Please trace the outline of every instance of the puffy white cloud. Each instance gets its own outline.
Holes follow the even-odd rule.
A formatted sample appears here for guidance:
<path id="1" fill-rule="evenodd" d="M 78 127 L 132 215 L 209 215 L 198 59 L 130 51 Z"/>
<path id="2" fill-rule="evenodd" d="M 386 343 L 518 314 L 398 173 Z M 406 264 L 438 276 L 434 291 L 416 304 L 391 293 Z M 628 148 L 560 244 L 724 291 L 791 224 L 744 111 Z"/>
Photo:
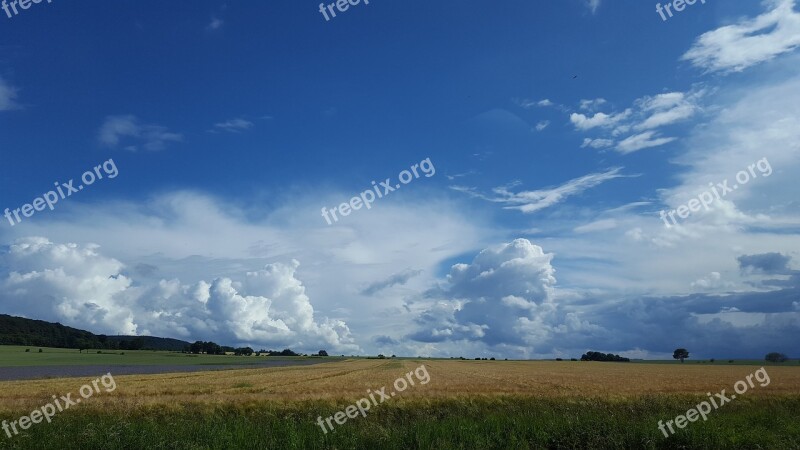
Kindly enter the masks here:
<path id="1" fill-rule="evenodd" d="M 590 117 L 580 113 L 572 113 L 570 116 L 570 120 L 577 129 L 584 131 L 599 127 L 605 128 L 612 127 L 615 125 L 628 118 L 633 111 L 629 109 L 621 113 L 609 114 L 598 112 Z"/>
<path id="2" fill-rule="evenodd" d="M 420 308 L 416 317 L 417 329 L 408 338 L 424 343 L 438 354 L 457 356 L 468 350 L 481 354 L 497 353 L 526 357 L 578 356 L 587 349 L 618 353 L 635 350 L 633 354 L 649 357 L 658 356 L 665 344 L 680 335 L 684 344 L 704 355 L 721 356 L 759 355 L 763 348 L 800 339 L 800 318 L 796 300 L 800 287 L 800 272 L 794 271 L 794 280 L 781 290 L 741 292 L 722 295 L 696 294 L 689 296 L 634 296 L 595 292 L 571 292 L 556 287 L 552 256 L 523 238 L 512 242 L 483 250 L 468 264 L 453 264 L 446 286 L 428 292 L 430 300 L 425 308 Z M 694 284 L 695 289 L 708 290 L 730 287 L 716 271 Z"/>
<path id="3" fill-rule="evenodd" d="M 4 311 L 43 320 L 60 321 L 68 325 L 89 326 L 103 332 L 134 333 L 136 329 L 131 312 L 125 305 L 121 305 L 116 296 L 126 291 L 131 285 L 131 280 L 120 274 L 123 266 L 119 261 L 99 255 L 96 245 L 80 247 L 74 244 L 55 244 L 40 236 L 16 240 L 2 255 L 2 266 L 8 268 L 8 275 L 1 283 L 0 302 Z"/>
<path id="4" fill-rule="evenodd" d="M 478 254 L 470 264 L 461 263 L 453 265 L 447 277 L 447 286 L 431 291 L 428 295 L 436 299 L 428 308 L 421 311 L 416 319 L 419 329 L 408 337 L 421 342 L 436 343 L 448 341 L 479 341 L 490 346 L 508 345 L 516 348 L 515 353 L 528 351 L 524 347 L 538 344 L 549 338 L 550 333 L 572 330 L 574 326 L 591 327 L 589 323 L 574 319 L 567 319 L 553 302 L 553 291 L 556 283 L 555 270 L 551 263 L 553 255 L 544 252 L 542 248 L 525 239 L 517 239 L 512 242 L 485 249 Z"/>
<path id="5" fill-rule="evenodd" d="M 745 19 L 735 24 L 727 25 L 701 35 L 681 59 L 690 61 L 693 65 L 711 72 L 736 72 L 772 59 L 781 54 L 794 50 L 800 43 L 800 13 L 795 11 L 796 0 L 771 0 L 763 2 L 770 10 L 752 19 Z"/>
<path id="6" fill-rule="evenodd" d="M 57 244 L 39 236 L 16 240 L 2 256 L 3 266 L 9 269 L 8 277 L 1 281 L 0 305 L 4 311 L 17 315 L 58 322 L 100 333 L 155 335 L 188 339 L 214 340 L 226 344 L 246 344 L 277 347 L 290 346 L 303 349 L 330 348 L 336 351 L 359 351 L 346 324 L 340 320 L 316 320 L 313 307 L 303 285 L 294 275 L 300 263 L 294 261 L 290 264 L 269 264 L 262 270 L 246 273 L 241 283 L 225 277 L 208 282 L 202 280 L 191 285 L 183 284 L 178 280 L 162 280 L 147 286 L 137 284 L 123 274 L 124 266 L 120 261 L 102 255 L 95 245 Z"/>

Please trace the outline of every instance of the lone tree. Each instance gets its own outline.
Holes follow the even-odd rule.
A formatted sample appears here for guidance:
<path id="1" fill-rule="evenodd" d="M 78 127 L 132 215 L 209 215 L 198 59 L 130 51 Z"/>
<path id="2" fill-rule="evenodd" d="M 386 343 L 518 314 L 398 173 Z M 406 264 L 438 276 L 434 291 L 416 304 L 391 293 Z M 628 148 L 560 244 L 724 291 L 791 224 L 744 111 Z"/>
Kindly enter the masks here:
<path id="1" fill-rule="evenodd" d="M 769 362 L 776 363 L 782 363 L 788 360 L 788 357 L 784 354 L 776 352 L 771 352 L 766 355 L 765 360 Z"/>
<path id="2" fill-rule="evenodd" d="M 683 348 L 679 348 L 674 351 L 673 357 L 674 359 L 678 359 L 683 363 L 685 358 L 689 358 L 689 351 Z"/>

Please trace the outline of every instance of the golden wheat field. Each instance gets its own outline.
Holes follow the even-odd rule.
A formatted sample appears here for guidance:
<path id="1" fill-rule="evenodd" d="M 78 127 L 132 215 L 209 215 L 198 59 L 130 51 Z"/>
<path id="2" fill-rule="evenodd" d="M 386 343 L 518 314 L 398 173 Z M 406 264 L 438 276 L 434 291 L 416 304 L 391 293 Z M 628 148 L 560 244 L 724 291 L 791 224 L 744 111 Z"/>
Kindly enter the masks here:
<path id="1" fill-rule="evenodd" d="M 346 360 L 310 366 L 170 374 L 114 376 L 117 386 L 113 392 L 97 394 L 81 408 L 126 409 L 136 406 L 165 406 L 190 403 L 217 404 L 271 401 L 281 404 L 309 400 L 352 400 L 364 396 L 368 389 L 376 390 L 384 386 L 390 387 L 395 380 L 424 364 L 431 379 L 425 386 L 418 383 L 399 394 L 396 401 L 429 400 L 464 397 L 488 397 L 502 395 L 520 395 L 549 398 L 560 397 L 622 399 L 645 394 L 702 394 L 732 389 L 735 382 L 754 372 L 759 366 L 733 365 L 625 364 L 584 362 L 514 361 L 379 360 Z M 82 378 L 56 379 L 0 382 L 0 412 L 33 408 L 49 400 L 53 394 L 75 393 L 79 387 L 91 380 Z M 797 368 L 768 366 L 770 384 L 763 388 L 758 385 L 748 391 L 747 396 L 767 396 L 800 394 L 800 372 Z"/>

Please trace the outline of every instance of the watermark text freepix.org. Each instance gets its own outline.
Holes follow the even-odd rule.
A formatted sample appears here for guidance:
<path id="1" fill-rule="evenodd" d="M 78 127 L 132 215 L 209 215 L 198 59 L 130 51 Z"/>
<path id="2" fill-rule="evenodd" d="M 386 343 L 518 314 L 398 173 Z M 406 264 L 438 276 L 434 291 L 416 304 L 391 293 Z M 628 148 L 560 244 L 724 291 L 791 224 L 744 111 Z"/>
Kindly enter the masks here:
<path id="1" fill-rule="evenodd" d="M 673 0 L 672 2 L 668 2 L 662 7 L 661 3 L 656 4 L 656 12 L 662 17 L 662 21 L 666 21 L 668 19 L 664 13 L 665 9 L 670 18 L 674 16 L 671 9 L 673 9 L 677 12 L 682 12 L 685 8 L 686 5 L 694 5 L 698 0 Z M 705 4 L 707 0 L 699 0 L 702 5 Z"/>
<path id="2" fill-rule="evenodd" d="M 337 216 L 337 212 L 343 217 L 347 216 L 353 211 L 361 209 L 364 205 L 367 209 L 371 209 L 372 205 L 376 198 L 381 198 L 402 187 L 399 183 L 392 186 L 391 179 L 389 178 L 379 184 L 374 181 L 372 183 L 374 190 L 370 189 L 363 192 L 358 196 L 352 197 L 349 203 L 343 203 L 329 210 L 325 207 L 322 208 L 322 215 L 329 225 L 339 220 Z M 418 169 L 429 178 L 435 174 L 435 168 L 430 159 L 431 158 L 427 158 L 409 168 L 412 170 L 403 170 L 399 175 L 399 181 L 404 185 L 409 183 L 420 176 Z M 329 212 L 333 219 L 332 223 Z"/>
<path id="3" fill-rule="evenodd" d="M 341 12 L 345 12 L 351 6 L 355 6 L 359 4 L 361 0 L 336 0 L 338 1 L 329 4 L 321 3 L 319 6 L 319 11 L 324 17 L 327 22 L 330 18 L 327 13 L 330 12 L 331 16 L 335 18 L 337 13 L 334 10 L 334 6 Z M 369 0 L 363 0 L 365 5 L 369 5 Z"/>
<path id="4" fill-rule="evenodd" d="M 369 398 L 362 398 L 356 401 L 354 405 L 347 406 L 344 411 L 340 411 L 324 420 L 320 415 L 316 423 L 321 427 L 325 434 L 329 431 L 325 424 L 333 431 L 334 428 L 333 421 L 340 425 L 344 425 L 348 418 L 354 419 L 360 414 L 366 418 L 366 413 L 372 406 L 376 406 L 393 397 L 399 392 L 404 392 L 409 386 L 416 386 L 412 376 L 413 374 L 422 385 L 427 384 L 430 380 L 430 376 L 425 366 L 421 365 L 413 371 L 409 372 L 403 377 L 397 378 L 393 384 L 394 390 L 387 394 L 385 386 L 378 390 L 368 390 Z M 379 401 L 375 397 L 376 393 L 379 397 Z"/>
<path id="5" fill-rule="evenodd" d="M 38 4 L 42 2 L 42 0 L 11 0 L 9 3 L 8 0 L 2 0 L 2 3 L 0 3 L 0 8 L 6 13 L 8 18 L 12 18 L 11 10 L 16 17 L 19 13 L 17 6 L 22 9 L 25 10 L 29 9 L 32 4 Z M 52 3 L 52 0 L 47 0 L 47 3 Z"/>
<path id="6" fill-rule="evenodd" d="M 116 388 L 116 383 L 110 372 L 96 379 L 89 384 L 83 385 L 79 390 L 80 398 L 71 399 L 72 392 L 60 397 L 60 401 L 54 394 L 52 397 L 54 401 L 32 411 L 29 415 L 20 417 L 19 419 L 9 422 L 4 419 L 1 426 L 8 438 L 12 438 L 12 429 L 14 435 L 18 435 L 17 425 L 23 430 L 27 430 L 33 424 L 41 423 L 44 418 L 49 424 L 54 415 L 80 403 L 83 399 L 87 399 L 96 393 L 100 394 L 100 387 L 98 386 L 101 382 L 107 393 L 113 392 Z"/>
<path id="7" fill-rule="evenodd" d="M 677 214 L 682 219 L 688 218 L 691 212 L 696 212 L 700 210 L 701 206 L 708 212 L 709 206 L 716 200 L 720 200 L 729 193 L 737 189 L 741 185 L 746 185 L 751 179 L 758 178 L 754 170 L 757 167 L 762 177 L 769 177 L 772 173 L 772 168 L 766 157 L 762 159 L 748 166 L 747 171 L 741 170 L 736 174 L 735 179 L 739 184 L 728 185 L 727 179 L 720 183 L 708 183 L 712 190 L 703 192 L 695 199 L 691 199 L 687 205 L 680 205 L 676 210 L 672 210 L 667 213 L 664 210 L 660 211 L 660 216 L 667 228 L 672 227 L 667 220 L 667 215 L 671 219 L 673 224 L 678 225 L 674 215 Z"/>
<path id="8" fill-rule="evenodd" d="M 679 415 L 672 420 L 667 420 L 666 425 L 670 434 L 674 434 L 673 423 L 679 428 L 685 428 L 689 422 L 696 422 L 701 416 L 705 422 L 708 414 L 712 411 L 712 405 L 715 410 L 736 398 L 736 394 L 740 395 L 746 393 L 748 389 L 755 387 L 753 380 L 754 377 L 761 387 L 765 387 L 769 385 L 771 381 L 768 374 L 762 366 L 761 368 L 745 377 L 746 381 L 742 380 L 738 381 L 734 384 L 734 388 L 735 394 L 726 395 L 726 390 L 724 389 L 719 393 L 712 395 L 711 392 L 706 393 L 710 401 L 702 401 L 693 408 L 689 409 L 684 415 Z M 658 421 L 658 429 L 663 433 L 665 437 L 669 437 L 662 419 Z"/>
<path id="9" fill-rule="evenodd" d="M 111 179 L 115 178 L 118 174 L 118 170 L 112 158 L 90 170 L 87 170 L 81 177 L 82 184 L 75 187 L 73 178 L 65 183 L 54 182 L 57 191 L 50 191 L 34 199 L 30 204 L 26 204 L 19 208 L 12 210 L 5 208 L 4 215 L 12 226 L 21 222 L 20 212 L 25 217 L 30 217 L 37 211 L 42 211 L 47 207 L 52 211 L 55 205 L 60 199 L 64 199 L 92 184 L 96 181 L 102 179 L 103 175 L 100 169 Z"/>

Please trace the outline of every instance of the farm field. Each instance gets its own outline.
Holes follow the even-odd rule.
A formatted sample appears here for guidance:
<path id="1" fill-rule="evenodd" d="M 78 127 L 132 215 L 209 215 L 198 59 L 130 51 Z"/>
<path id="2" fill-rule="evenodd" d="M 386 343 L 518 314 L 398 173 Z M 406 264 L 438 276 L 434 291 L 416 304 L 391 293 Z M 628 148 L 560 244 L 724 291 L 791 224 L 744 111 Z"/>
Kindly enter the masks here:
<path id="1" fill-rule="evenodd" d="M 65 448 L 576 448 L 798 448 L 800 444 L 800 370 L 793 367 L 766 366 L 771 381 L 767 387 L 756 386 L 737 399 L 710 414 L 707 422 L 694 422 L 666 440 L 657 428 L 658 420 L 670 420 L 706 398 L 706 392 L 733 391 L 733 385 L 758 369 L 743 365 L 724 366 L 556 362 L 414 360 L 359 360 L 340 361 L 305 367 L 242 370 L 208 373 L 114 376 L 117 387 L 112 393 L 101 392 L 76 408 L 57 415 L 52 422 L 39 424 L 19 435 L 0 441 L 2 448 L 41 448 L 51 442 L 62 442 Z M 91 379 L 67 378 L 0 383 L 0 419 L 13 420 L 48 402 L 52 395 L 73 392 Z M 394 381 L 424 364 L 430 382 L 412 386 L 368 412 L 366 417 L 354 417 L 327 434 L 317 425 L 317 416 L 328 417 L 387 385 L 387 394 Z"/>
<path id="2" fill-rule="evenodd" d="M 243 365 L 263 363 L 267 360 L 293 360 L 320 359 L 307 357 L 266 356 L 258 357 L 253 356 L 211 355 L 202 354 L 196 355 L 162 351 L 130 350 L 102 350 L 100 354 L 96 349 L 79 353 L 76 349 L 53 348 L 45 348 L 39 353 L 39 347 L 21 346 L 0 346 L 0 367 L 5 367 L 87 365 Z M 30 352 L 24 351 L 30 348 Z"/>

